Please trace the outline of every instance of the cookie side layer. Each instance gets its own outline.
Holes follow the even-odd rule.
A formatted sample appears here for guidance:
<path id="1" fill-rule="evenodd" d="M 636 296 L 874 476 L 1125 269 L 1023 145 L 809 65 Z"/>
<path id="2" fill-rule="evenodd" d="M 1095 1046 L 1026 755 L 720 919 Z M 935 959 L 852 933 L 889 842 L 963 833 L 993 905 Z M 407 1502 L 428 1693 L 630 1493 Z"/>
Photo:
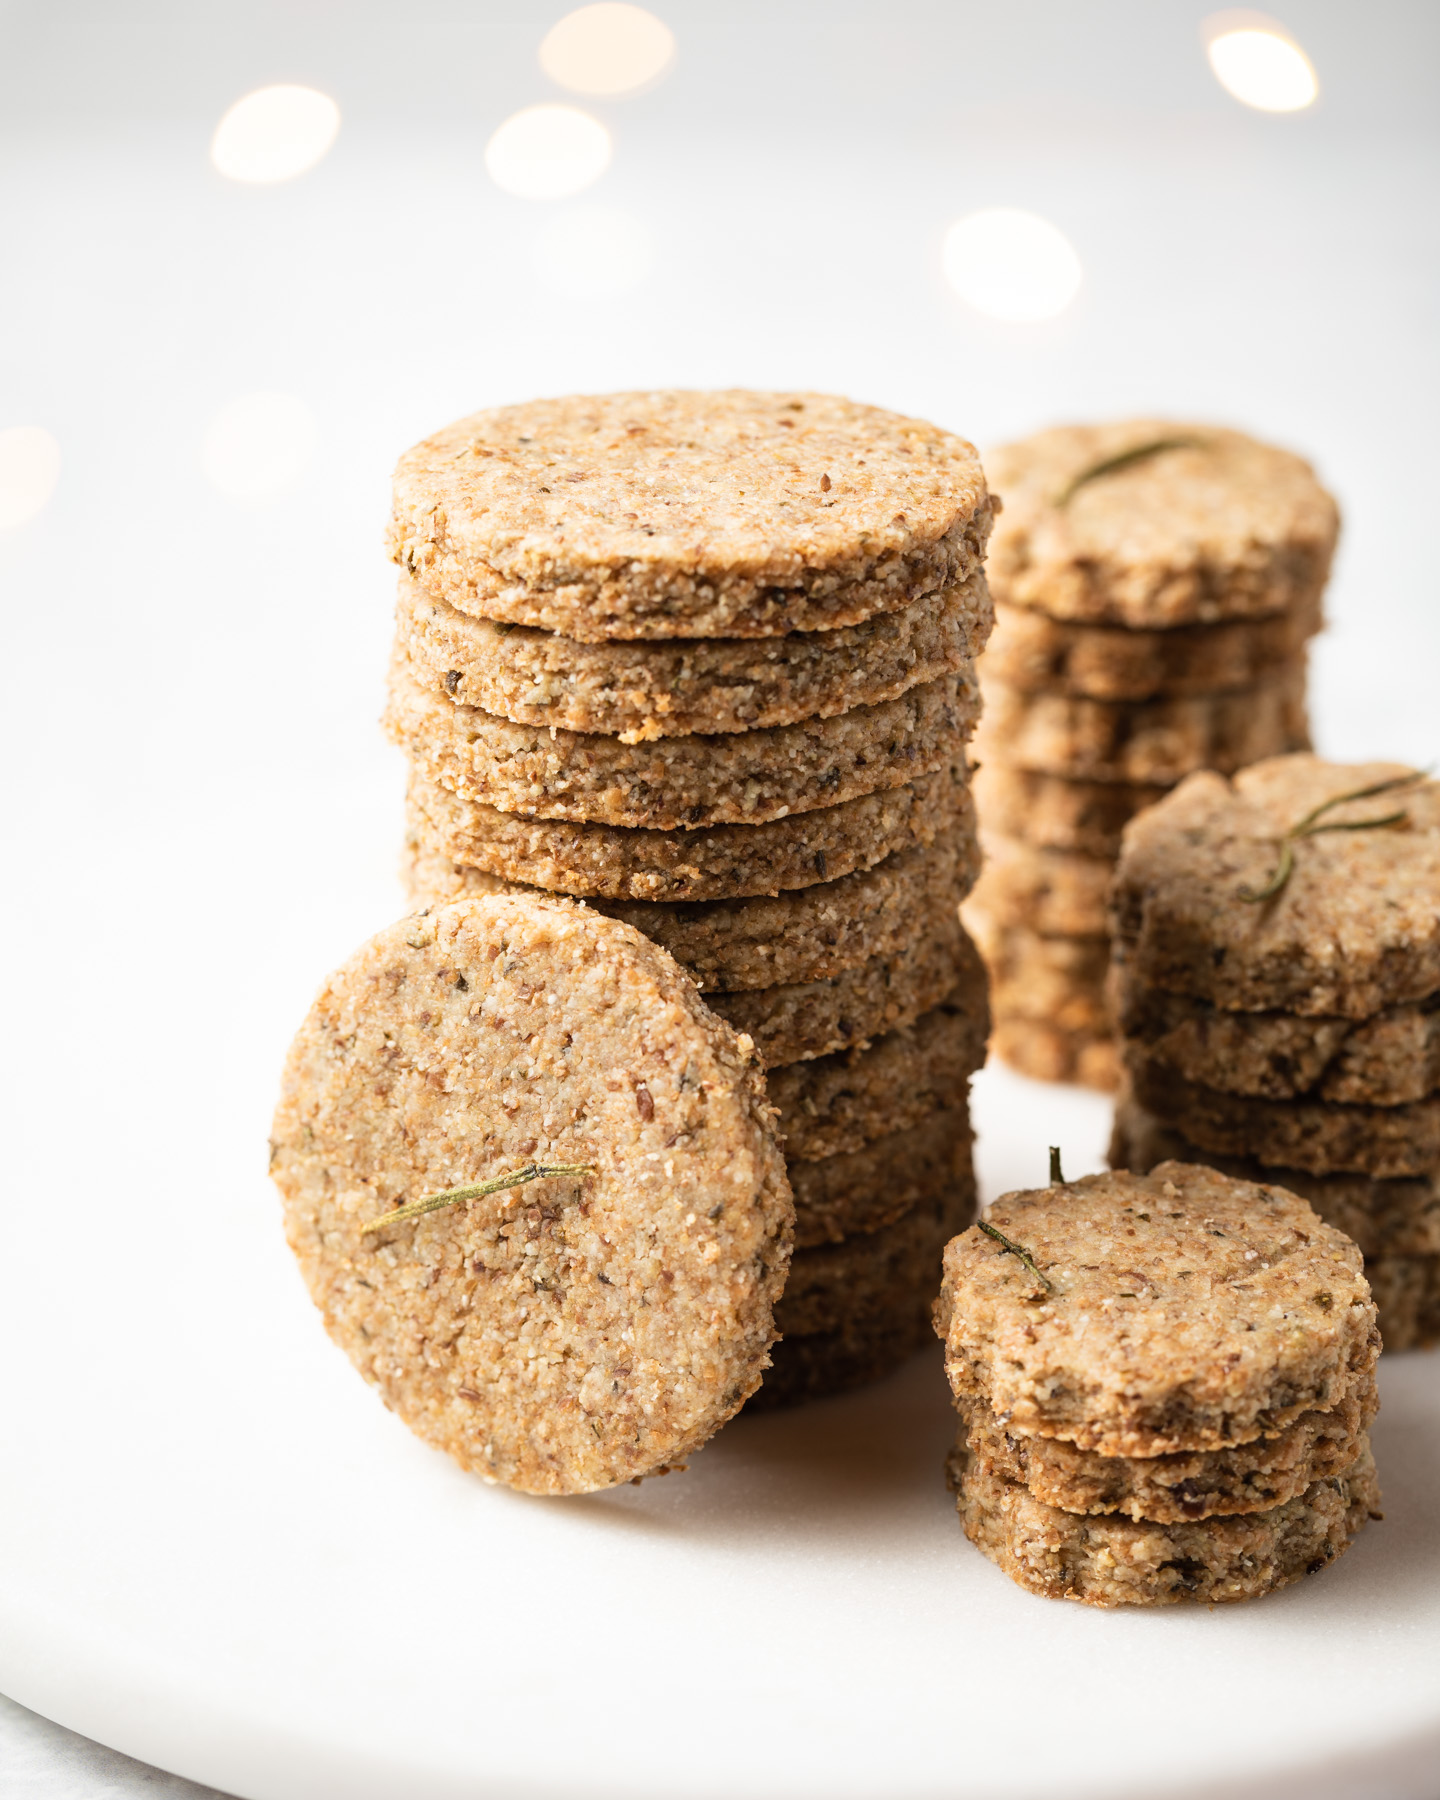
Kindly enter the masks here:
<path id="1" fill-rule="evenodd" d="M 975 770 L 974 787 L 977 807 L 987 826 L 1041 848 L 1113 860 L 1118 855 L 1124 827 L 1137 812 L 1163 798 L 1169 789 L 1166 785 L 1087 781 L 1011 768 L 1005 763 L 1003 746 L 992 746 L 985 761 Z"/>
<path id="2" fill-rule="evenodd" d="M 1112 872 L 1111 861 L 1065 851 L 1042 849 L 997 831 L 989 820 L 982 836 L 984 862 L 971 904 L 990 917 L 1047 937 L 1105 938 L 1107 931 L 1107 901 Z"/>
<path id="3" fill-rule="evenodd" d="M 813 1161 L 791 1161 L 787 1167 L 796 1206 L 795 1244 L 798 1250 L 878 1231 L 913 1208 L 967 1183 L 973 1186 L 972 1135 L 967 1106 L 961 1105 L 931 1113 L 916 1125 L 878 1139 L 858 1150 Z"/>

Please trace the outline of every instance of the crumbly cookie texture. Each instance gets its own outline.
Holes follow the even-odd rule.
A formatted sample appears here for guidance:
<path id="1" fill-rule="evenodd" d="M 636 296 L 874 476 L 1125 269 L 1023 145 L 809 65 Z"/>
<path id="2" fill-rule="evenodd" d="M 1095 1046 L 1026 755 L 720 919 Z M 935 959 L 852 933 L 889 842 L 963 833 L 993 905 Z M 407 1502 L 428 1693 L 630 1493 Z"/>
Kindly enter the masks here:
<path id="1" fill-rule="evenodd" d="M 1151 1059 L 1137 1043 L 1125 1043 L 1121 1056 L 1138 1102 L 1208 1151 L 1248 1156 L 1265 1165 L 1304 1169 L 1316 1174 L 1354 1172 L 1380 1178 L 1422 1175 L 1440 1166 L 1440 1095 L 1402 1106 L 1339 1106 L 1311 1100 L 1277 1101 L 1218 1091 L 1185 1079 L 1167 1065 Z"/>
<path id="2" fill-rule="evenodd" d="M 1440 1342 L 1440 1255 L 1423 1256 L 1379 1256 L 1366 1265 L 1379 1313 L 1380 1325 L 1387 1350 L 1396 1351 L 1431 1348 Z"/>
<path id="3" fill-rule="evenodd" d="M 762 1387 L 747 1404 L 747 1413 L 773 1411 L 850 1391 L 886 1379 L 933 1340 L 925 1307 L 907 1296 L 888 1312 L 870 1313 L 838 1331 L 786 1337 L 773 1347 L 771 1369 L 767 1371 Z"/>
<path id="4" fill-rule="evenodd" d="M 1393 1007 L 1367 1020 L 1273 1012 L 1224 1012 L 1203 999 L 1144 987 L 1131 978 L 1122 947 L 1110 979 L 1111 1002 L 1119 1028 L 1151 1062 L 1203 1087 L 1270 1100 L 1307 1100 L 1339 1106 L 1399 1106 L 1422 1101 L 1440 1090 L 1440 996 L 1431 995 L 1418 1005 Z"/>
<path id="5" fill-rule="evenodd" d="M 1309 748 L 1304 663 L 1292 663 L 1270 680 L 1236 692 L 1129 703 L 1113 703 L 1058 694 L 1027 694 L 985 674 L 985 718 L 976 735 L 977 754 L 1016 769 L 1089 781 L 1164 786 L 1204 768 L 1231 772 L 1260 759 Z"/>
<path id="6" fill-rule="evenodd" d="M 1279 1433 L 1222 1450 L 1178 1453 L 1152 1458 L 1107 1457 L 1081 1450 L 1063 1439 L 1024 1433 L 1001 1423 L 981 1401 L 960 1402 L 965 1446 L 982 1471 L 1023 1487 L 1044 1504 L 1079 1514 L 1122 1514 L 1132 1519 L 1171 1523 L 1263 1510 L 1295 1498 L 1314 1482 L 1344 1473 L 1355 1459 L 1380 1407 L 1373 1371 L 1358 1380 L 1331 1410 L 1305 1412 Z"/>
<path id="7" fill-rule="evenodd" d="M 1142 1107 L 1127 1087 L 1118 1100 L 1109 1153 L 1110 1165 L 1143 1173 L 1166 1160 L 1204 1162 L 1237 1179 L 1278 1184 L 1306 1199 L 1324 1221 L 1355 1241 L 1365 1257 L 1367 1278 L 1375 1290 L 1375 1261 L 1422 1259 L 1440 1256 L 1440 1167 L 1421 1176 L 1383 1179 L 1351 1173 L 1317 1175 L 1301 1169 L 1265 1166 L 1252 1157 L 1227 1155 L 1202 1149 Z M 1394 1347 L 1384 1323 L 1382 1306 L 1382 1332 L 1387 1348 Z"/>
<path id="8" fill-rule="evenodd" d="M 974 875 L 977 859 L 973 837 L 953 831 L 930 844 L 901 849 L 873 867 L 808 887 L 729 900 L 676 902 L 590 898 L 592 907 L 631 925 L 670 951 L 707 993 L 734 993 L 782 985 L 830 981 L 873 960 L 896 956 L 916 939 L 943 936 Z M 413 833 L 407 836 L 401 877 L 416 908 L 458 897 L 508 891 L 539 891 L 454 862 L 437 851 L 426 849 Z"/>
<path id="9" fill-rule="evenodd" d="M 894 613 L 879 613 L 853 627 L 756 639 L 617 640 L 595 643 L 462 613 L 402 575 L 397 606 L 397 640 L 422 684 L 455 700 L 517 723 L 612 735 L 629 744 L 678 735 L 731 733 L 789 725 L 895 699 L 918 684 L 967 670 L 984 648 L 994 619 L 983 572 L 977 568 L 963 583 L 919 597 Z"/>
<path id="10" fill-rule="evenodd" d="M 998 601 L 1030 607 L 1060 620 L 1152 630 L 1313 609 L 1328 575 L 1340 523 L 1336 505 L 1301 458 L 1217 426 L 1148 419 L 1050 429 L 991 453 L 986 466 L 1006 505 L 991 551 L 991 581 Z M 1101 465 L 1152 444 L 1175 446 L 1100 473 Z"/>
<path id="11" fill-rule="evenodd" d="M 974 816 L 965 761 L 962 756 L 928 776 L 832 806 L 759 825 L 731 825 L 668 831 L 538 819 L 469 801 L 414 771 L 409 788 L 409 827 L 419 844 L 460 864 L 547 890 L 588 897 L 669 902 L 724 900 L 783 893 L 869 869 L 897 851 L 955 837 L 974 848 Z"/>
<path id="12" fill-rule="evenodd" d="M 791 1064 L 769 1072 L 769 1098 L 778 1111 L 780 1129 L 789 1163 L 820 1160 L 859 1151 L 879 1139 L 914 1126 L 934 1113 L 964 1104 L 969 1076 L 984 1063 L 989 1010 L 983 985 L 969 989 L 962 983 L 947 1003 L 875 1041 L 869 1048 Z"/>
<path id="13" fill-rule="evenodd" d="M 990 1207 L 985 1222 L 1025 1252 L 1033 1266 L 977 1225 L 949 1244 L 935 1327 L 946 1344 L 946 1370 L 957 1399 L 984 1401 L 1005 1425 L 1069 1441 L 1107 1456 L 1143 1457 L 1226 1447 L 1278 1432 L 1304 1411 L 1330 1408 L 1373 1363 L 1379 1344 L 1359 1250 L 1296 1196 L 1278 1187 L 1234 1181 L 1206 1167 L 1165 1162 L 1143 1177 L 1121 1171 L 1004 1196 Z"/>
<path id="14" fill-rule="evenodd" d="M 1302 1493 L 1268 1510 L 1192 1522 L 1161 1523 L 1112 1515 L 1097 1517 L 1060 1510 L 986 1468 L 957 1445 L 949 1470 L 966 1536 L 989 1558 L 1028 1591 L 1044 1597 L 1073 1599 L 1095 1606 L 1160 1605 L 1191 1601 L 1211 1604 L 1255 1598 L 1318 1571 L 1344 1552 L 1370 1518 L 1379 1518 L 1380 1492 L 1368 1439 L 1361 1438 L 1361 1450 L 1347 1470 L 1313 1483 Z"/>
<path id="15" fill-rule="evenodd" d="M 970 577 L 982 561 L 992 515 L 985 480 L 974 446 L 929 424 L 843 399 L 810 393 L 652 392 L 557 398 L 482 412 L 452 424 L 404 454 L 396 470 L 389 547 L 393 559 L 426 589 L 466 613 L 561 632 L 580 639 L 766 636 L 845 627 Z"/>
<path id="16" fill-rule="evenodd" d="M 384 728 L 424 775 L 473 801 L 529 816 L 643 829 L 676 830 L 723 824 L 759 824 L 832 805 L 929 774 L 962 753 L 978 718 L 979 690 L 972 675 L 948 675 L 874 707 L 860 707 L 840 716 L 740 734 L 667 738 L 628 745 L 613 737 L 512 723 L 420 687 L 401 656 L 392 665 Z"/>
<path id="17" fill-rule="evenodd" d="M 1270 681 L 1296 661 L 1321 624 L 1318 594 L 1296 611 L 1259 619 L 1149 631 L 1065 622 L 1023 606 L 996 606 L 994 633 L 986 651 L 986 675 L 1020 691 L 1056 693 L 1108 702 L 1130 703 L 1251 688 Z"/>
<path id="18" fill-rule="evenodd" d="M 330 1334 L 412 1430 L 474 1472 L 532 1493 L 584 1493 L 673 1467 L 714 1433 L 759 1384 L 775 1334 L 772 1314 L 788 1269 L 794 1209 L 754 1047 L 710 1014 L 674 960 L 628 927 L 566 902 L 506 896 L 446 905 L 383 930 L 327 982 L 291 1049 L 273 1130 L 272 1172 L 283 1197 L 287 1235 Z M 533 1164 L 586 1165 L 593 1174 L 549 1178 L 372 1231 L 371 1222 L 406 1202 Z"/>
<path id="19" fill-rule="evenodd" d="M 1162 798 L 1170 790 L 1166 785 L 1090 781 L 1011 768 L 993 748 L 974 773 L 976 805 L 987 826 L 1038 847 L 1113 860 L 1119 852 L 1123 828 L 1138 811 Z"/>
<path id="20" fill-rule="evenodd" d="M 1262 891 L 1280 865 L 1283 836 L 1325 801 L 1408 773 L 1402 764 L 1341 765 L 1300 754 L 1258 763 L 1232 778 L 1199 773 L 1127 827 L 1114 890 L 1112 929 L 1127 942 L 1126 959 L 1134 982 L 1196 996 L 1226 1010 L 1271 1011 L 1364 1018 L 1440 991 L 1440 784 L 1430 780 L 1395 793 L 1333 807 L 1320 822 L 1339 825 L 1404 812 L 1403 827 L 1331 831 L 1295 842 L 1293 871 L 1281 891 L 1265 903 L 1246 903 L 1242 893 Z"/>
<path id="21" fill-rule="evenodd" d="M 1107 930 L 1107 901 L 1112 872 L 1111 861 L 1069 851 L 1040 848 L 999 831 L 989 822 L 981 837 L 985 861 L 970 904 L 993 918 L 1026 928 L 1042 936 L 1104 938 Z"/>
<path id="22" fill-rule="evenodd" d="M 972 1136 L 967 1109 L 963 1104 L 931 1113 L 915 1126 L 886 1135 L 858 1150 L 815 1161 L 791 1161 L 787 1167 L 796 1209 L 795 1244 L 798 1250 L 878 1231 L 913 1208 L 961 1186 L 973 1187 Z"/>

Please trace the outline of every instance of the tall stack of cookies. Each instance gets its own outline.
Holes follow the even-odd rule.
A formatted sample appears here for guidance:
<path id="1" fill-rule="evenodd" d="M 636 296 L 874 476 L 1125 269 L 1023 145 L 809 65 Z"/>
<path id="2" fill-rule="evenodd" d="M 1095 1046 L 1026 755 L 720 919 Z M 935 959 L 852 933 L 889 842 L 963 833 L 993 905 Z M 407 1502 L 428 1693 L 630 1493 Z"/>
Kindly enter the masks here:
<path id="1" fill-rule="evenodd" d="M 1339 527 L 1335 505 L 1301 459 L 1230 430 L 1147 420 L 1049 430 L 995 452 L 989 471 L 1005 502 L 989 562 L 997 626 L 981 667 L 986 704 L 976 783 L 987 869 L 964 915 L 991 968 L 996 1051 L 1016 1068 L 1035 1077 L 1113 1087 L 1116 1047 L 1103 993 L 1108 956 L 1105 898 L 1125 821 L 1196 769 L 1231 771 L 1260 758 L 1307 747 L 1305 644 L 1321 623 L 1321 599 Z"/>
<path id="2" fill-rule="evenodd" d="M 1114 1166 L 1141 1169 L 1176 1154 L 1293 1190 L 1361 1246 L 1387 1349 L 1412 1347 L 1440 1340 L 1440 785 L 1396 764 L 1338 765 L 1300 754 L 1259 763 L 1229 780 L 1209 774 L 1194 776 L 1126 830 L 1116 881 L 1113 991 L 1126 1073 L 1111 1153 Z"/>
<path id="3" fill-rule="evenodd" d="M 988 1022 L 984 968 L 955 914 L 979 864 L 966 750 L 980 707 L 974 664 L 993 623 L 983 566 L 992 507 L 973 447 L 931 425 L 816 394 L 665 392 L 545 401 L 467 417 L 409 451 L 397 468 L 390 545 L 402 573 L 386 728 L 411 758 L 406 873 L 415 904 L 525 887 L 579 897 L 666 947 L 692 974 L 712 1008 L 752 1038 L 767 1066 L 797 1206 L 796 1253 L 775 1322 L 784 1335 L 760 1398 L 767 1402 L 836 1390 L 886 1372 L 923 1341 L 943 1243 L 974 1210 L 966 1082 L 983 1059 Z M 634 1087 L 638 1123 L 648 1118 L 643 1072 L 616 1069 Z"/>
<path id="4" fill-rule="evenodd" d="M 1209 1168 L 1165 1161 L 1144 1177 L 1121 1172 L 1001 1197 L 979 1224 L 948 1245 L 935 1327 L 946 1343 L 946 1367 L 964 1427 L 948 1468 L 966 1534 L 992 1560 L 1031 1592 L 1104 1606 L 1233 1601 L 1258 1596 L 1318 1570 L 1346 1549 L 1380 1502 L 1367 1433 L 1377 1411 L 1375 1314 L 1356 1247 L 1292 1192 L 1230 1179 Z"/>

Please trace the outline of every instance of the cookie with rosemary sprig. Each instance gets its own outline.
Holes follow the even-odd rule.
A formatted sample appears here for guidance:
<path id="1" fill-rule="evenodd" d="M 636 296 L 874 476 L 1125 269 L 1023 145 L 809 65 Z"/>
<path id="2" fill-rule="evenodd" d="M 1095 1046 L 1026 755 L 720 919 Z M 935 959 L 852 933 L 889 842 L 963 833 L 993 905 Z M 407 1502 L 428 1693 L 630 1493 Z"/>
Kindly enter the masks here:
<path id="1" fill-rule="evenodd" d="M 441 905 L 383 930 L 328 980 L 291 1048 L 273 1130 L 272 1173 L 283 1198 L 287 1236 L 328 1331 L 390 1408 L 419 1436 L 482 1476 L 538 1495 L 589 1492 L 677 1466 L 743 1405 L 764 1374 L 790 1255 L 794 1209 L 758 1059 L 750 1042 L 708 1011 L 691 981 L 667 953 L 625 925 L 563 900 L 503 896 Z"/>

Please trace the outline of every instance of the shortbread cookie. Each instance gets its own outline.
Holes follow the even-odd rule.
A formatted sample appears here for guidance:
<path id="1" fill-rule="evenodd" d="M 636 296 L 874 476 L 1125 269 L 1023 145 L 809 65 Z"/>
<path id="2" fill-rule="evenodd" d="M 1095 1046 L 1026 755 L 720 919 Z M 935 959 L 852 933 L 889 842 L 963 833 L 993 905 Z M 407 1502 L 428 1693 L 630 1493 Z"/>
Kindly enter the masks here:
<path id="1" fill-rule="evenodd" d="M 1111 1030 L 1105 983 L 1109 964 L 1109 939 L 1043 936 L 1022 925 L 1001 924 L 972 898 L 962 909 L 966 927 L 972 934 L 990 973 L 992 1010 L 998 1016 L 1050 1025 L 1064 1034 L 1080 1038 L 1109 1036 Z"/>
<path id="2" fill-rule="evenodd" d="M 991 551 L 991 580 L 998 601 L 1034 608 L 1056 619 L 1147 630 L 1302 612 L 1314 606 L 1328 575 L 1340 523 L 1335 504 L 1300 457 L 1215 426 L 1138 419 L 1046 430 L 987 455 L 990 476 L 1007 504 Z"/>
<path id="3" fill-rule="evenodd" d="M 1265 1165 L 1304 1169 L 1317 1174 L 1356 1172 L 1379 1178 L 1422 1175 L 1440 1166 L 1440 1095 L 1404 1106 L 1338 1106 L 1310 1100 L 1275 1101 L 1217 1091 L 1186 1080 L 1164 1064 L 1152 1060 L 1137 1043 L 1123 1045 L 1123 1059 L 1137 1102 L 1207 1151 L 1248 1156 Z"/>
<path id="4" fill-rule="evenodd" d="M 392 558 L 426 589 L 465 613 L 569 634 L 579 639 L 772 636 L 795 631 L 843 628 L 968 579 L 982 562 L 992 511 L 974 446 L 925 422 L 822 394 L 730 392 L 647 392 L 548 399 L 479 413 L 447 427 L 404 454 L 396 471 L 389 541 Z"/>
<path id="5" fill-rule="evenodd" d="M 1127 1088 L 1117 1105 L 1109 1155 L 1112 1167 L 1144 1173 L 1161 1161 L 1205 1162 L 1234 1178 L 1283 1186 L 1308 1201 L 1323 1220 L 1354 1240 L 1366 1258 L 1367 1280 L 1375 1260 L 1440 1257 L 1440 1168 L 1418 1177 L 1380 1179 L 1352 1173 L 1318 1175 L 1291 1167 L 1267 1167 L 1253 1158 L 1203 1150 L 1143 1108 Z"/>
<path id="6" fill-rule="evenodd" d="M 830 980 L 874 960 L 898 955 L 916 936 L 933 937 L 946 933 L 957 902 L 969 890 L 978 861 L 973 836 L 952 831 L 929 844 L 898 851 L 879 864 L 836 880 L 777 894 L 697 902 L 630 901 L 593 897 L 588 904 L 626 922 L 669 950 L 706 992 L 730 992 Z M 461 865 L 422 845 L 414 833 L 407 835 L 401 876 L 416 907 L 468 895 L 537 890 Z"/>
<path id="7" fill-rule="evenodd" d="M 1272 1012 L 1223 1012 L 1202 999 L 1143 987 L 1132 979 L 1122 958 L 1112 970 L 1110 996 L 1119 1029 L 1154 1063 L 1204 1087 L 1271 1100 L 1305 1099 L 1340 1106 L 1401 1106 L 1421 1101 L 1440 1090 L 1440 995 L 1430 995 L 1420 1005 L 1395 1007 L 1366 1020 Z"/>
<path id="8" fill-rule="evenodd" d="M 1380 1407 L 1374 1371 L 1357 1381 L 1332 1410 L 1304 1412 L 1280 1433 L 1226 1449 L 1146 1458 L 1102 1457 L 1058 1438 L 1023 1433 L 1001 1423 L 981 1401 L 960 1402 L 966 1449 L 984 1472 L 1027 1488 L 1038 1501 L 1077 1514 L 1111 1514 L 1166 1524 L 1262 1510 L 1295 1498 L 1314 1482 L 1341 1474 L 1353 1463 Z"/>
<path id="9" fill-rule="evenodd" d="M 1172 784 L 1199 769 L 1236 770 L 1259 759 L 1309 748 L 1304 665 L 1297 662 L 1269 681 L 1239 692 L 1134 703 L 1111 703 L 1056 694 L 1025 694 L 985 675 L 985 718 L 975 738 L 978 758 L 1000 760 L 1011 768 L 1084 780 L 1154 785 Z"/>
<path id="10" fill-rule="evenodd" d="M 273 1131 L 272 1172 L 284 1199 L 287 1235 L 328 1330 L 383 1399 L 416 1433 L 476 1473 L 534 1493 L 583 1493 L 672 1467 L 711 1436 L 761 1382 L 788 1263 L 794 1211 L 757 1058 L 748 1042 L 711 1014 L 674 960 L 630 928 L 567 902 L 508 896 L 440 906 L 382 931 L 327 982 L 291 1050 Z M 567 1171 L 375 1229 L 380 1217 L 424 1197 L 538 1165 Z"/>
<path id="11" fill-rule="evenodd" d="M 1027 1489 L 985 1469 L 961 1449 L 952 1457 L 952 1480 L 966 1536 L 1019 1585 L 1042 1597 L 1071 1599 L 1098 1606 L 1161 1605 L 1190 1601 L 1212 1604 L 1255 1598 L 1320 1570 L 1345 1551 L 1370 1518 L 1379 1518 L 1380 1492 L 1368 1440 L 1362 1439 L 1362 1450 L 1345 1472 L 1313 1483 L 1301 1494 L 1268 1510 L 1193 1522 L 1167 1523 L 1067 1512 L 1035 1498 Z"/>
<path id="12" fill-rule="evenodd" d="M 1367 1273 L 1378 1308 L 1380 1326 L 1386 1350 L 1393 1352 L 1430 1348 L 1440 1342 L 1440 1256 L 1385 1256 L 1367 1262 Z"/>
<path id="13" fill-rule="evenodd" d="M 1306 1410 L 1330 1408 L 1373 1363 L 1379 1345 L 1359 1250 L 1296 1196 L 1278 1187 L 1234 1181 L 1204 1167 L 1167 1161 L 1143 1177 L 1119 1172 L 1004 1196 L 987 1209 L 986 1222 L 999 1238 L 976 1226 L 949 1244 L 935 1327 L 946 1343 L 946 1370 L 957 1399 L 984 1401 L 1006 1425 L 1068 1441 L 1106 1456 L 1145 1457 L 1227 1447 L 1280 1431 Z"/>
<path id="14" fill-rule="evenodd" d="M 963 756 L 928 776 L 833 806 L 760 825 L 725 825 L 686 831 L 647 830 L 532 818 L 465 800 L 414 771 L 409 790 L 411 831 L 426 851 L 439 852 L 455 862 L 551 891 L 612 899 L 681 902 L 773 895 L 867 870 L 897 851 L 946 837 L 973 844 L 974 817 Z"/>
<path id="15" fill-rule="evenodd" d="M 1200 997 L 1223 1009 L 1368 1018 L 1392 1006 L 1415 1003 L 1440 989 L 1440 783 L 1427 781 L 1329 808 L 1317 823 L 1351 826 L 1403 812 L 1402 826 L 1328 831 L 1293 842 L 1293 867 L 1281 890 L 1258 904 L 1244 895 L 1263 892 L 1282 865 L 1283 837 L 1325 802 L 1411 773 L 1397 764 L 1336 765 L 1307 754 L 1261 762 L 1231 779 L 1200 773 L 1128 826 L 1114 890 L 1114 930 L 1128 942 L 1125 959 L 1134 983 Z"/>
<path id="16" fill-rule="evenodd" d="M 975 772 L 973 785 L 978 811 L 987 826 L 1037 847 L 1112 860 L 1118 855 L 1124 826 L 1138 811 L 1162 798 L 1170 790 L 1166 785 L 1087 781 L 1011 768 L 1005 764 L 1003 749 L 994 748 Z"/>
<path id="17" fill-rule="evenodd" d="M 1259 619 L 1149 631 L 1062 622 L 1025 606 L 997 606 L 994 634 L 986 651 L 985 674 L 1023 692 L 1062 694 L 1108 702 L 1136 703 L 1166 697 L 1193 696 L 1251 688 L 1270 682 L 1299 659 L 1308 639 L 1321 627 L 1318 593 L 1296 611 Z"/>
<path id="18" fill-rule="evenodd" d="M 627 745 L 616 738 L 513 723 L 420 689 L 399 657 L 392 666 L 385 729 L 424 775 L 473 801 L 533 817 L 658 830 L 678 830 L 718 824 L 760 824 L 902 785 L 961 756 L 978 717 L 979 695 L 973 676 L 947 676 L 877 706 L 776 729 L 710 737 L 677 737 Z"/>
<path id="19" fill-rule="evenodd" d="M 973 1189 L 972 1138 L 967 1106 L 961 1105 L 931 1113 L 917 1125 L 877 1139 L 859 1150 L 814 1161 L 793 1160 L 787 1165 L 796 1208 L 795 1243 L 797 1249 L 832 1243 L 858 1235 L 875 1232 L 914 1208 L 958 1187 Z"/>
<path id="20" fill-rule="evenodd" d="M 780 1113 L 779 1127 L 788 1161 L 815 1161 L 859 1151 L 882 1137 L 913 1127 L 933 1113 L 965 1104 L 969 1076 L 984 1063 L 988 1013 L 984 988 L 961 985 L 947 1002 L 901 1030 L 891 1031 L 865 1049 L 792 1064 L 770 1071 L 767 1084 L 770 1100 Z"/>
<path id="21" fill-rule="evenodd" d="M 1107 930 L 1107 897 L 1113 870 L 1110 860 L 1083 856 L 1073 852 L 1039 848 L 990 828 L 982 834 L 984 862 L 971 905 L 1005 926 L 1020 926 L 1044 937 L 1105 938 Z"/>
<path id="22" fill-rule="evenodd" d="M 785 1337 L 772 1348 L 772 1364 L 759 1391 L 747 1402 L 746 1414 L 780 1409 L 847 1392 L 886 1379 L 934 1340 L 925 1307 L 908 1298 L 890 1313 L 870 1313 L 840 1331 Z"/>
<path id="23" fill-rule="evenodd" d="M 965 581 L 848 628 L 764 638 L 590 643 L 533 628 L 468 616 L 401 576 L 396 637 L 422 685 L 499 718 L 580 733 L 616 735 L 625 744 L 678 735 L 727 733 L 781 727 L 895 699 L 916 685 L 968 670 L 985 646 L 994 616 L 983 574 L 978 568 Z"/>
<path id="24" fill-rule="evenodd" d="M 1102 1092 L 1114 1092 L 1121 1078 L 1118 1044 L 1107 1030 L 1068 1030 L 1039 1019 L 1006 1016 L 997 1000 L 991 1038 L 992 1053 L 1011 1068 L 1035 1080 L 1080 1085 Z"/>
<path id="25" fill-rule="evenodd" d="M 824 981 L 708 996 L 711 1008 L 752 1039 L 763 1061 L 770 1068 L 865 1046 L 886 1032 L 903 1027 L 944 1001 L 961 983 L 983 991 L 986 978 L 983 966 L 953 907 L 934 935 L 918 933 L 907 947 Z"/>

